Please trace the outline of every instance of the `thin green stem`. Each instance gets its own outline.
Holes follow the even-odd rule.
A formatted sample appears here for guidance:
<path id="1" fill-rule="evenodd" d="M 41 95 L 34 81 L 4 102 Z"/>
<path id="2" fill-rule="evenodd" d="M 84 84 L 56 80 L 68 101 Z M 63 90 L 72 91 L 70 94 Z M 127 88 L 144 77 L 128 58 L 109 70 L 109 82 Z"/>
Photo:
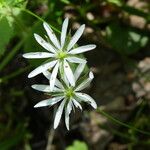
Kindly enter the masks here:
<path id="1" fill-rule="evenodd" d="M 42 22 L 46 22 L 46 21 L 34 13 L 27 9 L 21 8 L 21 10 L 31 15 L 32 16 L 33 16 Z M 55 26 L 50 25 L 51 28 L 55 31 L 59 33 L 61 33 L 59 30 L 54 27 Z"/>
<path id="2" fill-rule="evenodd" d="M 108 126 L 108 127 L 105 125 L 100 125 L 100 129 L 101 128 L 107 131 L 108 131 L 113 134 L 125 139 L 132 141 L 136 141 L 134 139 L 125 133 L 123 133 L 111 128 Z"/>
<path id="3" fill-rule="evenodd" d="M 21 10 L 31 15 L 32 16 L 33 16 L 42 22 L 44 22 L 46 21 L 34 13 L 27 9 L 21 8 Z"/>
<path id="4" fill-rule="evenodd" d="M 97 109 L 97 112 L 101 114 L 106 117 L 113 122 L 123 126 L 125 127 L 133 130 L 146 135 L 150 135 L 150 132 L 144 131 L 137 128 L 128 124 L 122 122 L 110 115 L 104 111 L 100 109 Z"/>

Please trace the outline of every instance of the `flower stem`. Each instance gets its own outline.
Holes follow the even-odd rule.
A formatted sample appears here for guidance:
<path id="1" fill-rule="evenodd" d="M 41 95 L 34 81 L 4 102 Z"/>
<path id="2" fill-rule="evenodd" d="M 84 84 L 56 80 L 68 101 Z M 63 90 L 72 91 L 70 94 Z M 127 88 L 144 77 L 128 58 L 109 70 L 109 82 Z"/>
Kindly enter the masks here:
<path id="1" fill-rule="evenodd" d="M 144 131 L 137 128 L 133 126 L 122 122 L 110 115 L 104 111 L 100 109 L 97 109 L 97 112 L 101 114 L 106 117 L 113 122 L 125 127 L 133 130 L 146 135 L 150 135 L 150 132 Z"/>
<path id="2" fill-rule="evenodd" d="M 46 21 L 31 11 L 27 9 L 21 8 L 21 10 L 31 15 L 32 16 L 33 16 L 42 22 L 46 22 Z M 54 27 L 55 26 L 50 25 L 51 28 L 55 31 L 59 33 L 61 33 L 59 30 Z"/>
<path id="3" fill-rule="evenodd" d="M 55 131 L 53 127 L 53 125 L 51 125 L 50 129 L 51 127 L 49 134 L 48 133 L 48 138 L 46 148 L 46 150 L 52 150 L 52 144 L 55 133 Z M 54 107 L 53 111 L 53 115 L 55 118 L 56 109 L 57 111 L 56 107 Z"/>
<path id="4" fill-rule="evenodd" d="M 52 127 L 49 133 L 48 138 L 46 149 L 47 150 L 52 150 L 52 142 L 54 137 L 55 131 L 53 127 Z"/>

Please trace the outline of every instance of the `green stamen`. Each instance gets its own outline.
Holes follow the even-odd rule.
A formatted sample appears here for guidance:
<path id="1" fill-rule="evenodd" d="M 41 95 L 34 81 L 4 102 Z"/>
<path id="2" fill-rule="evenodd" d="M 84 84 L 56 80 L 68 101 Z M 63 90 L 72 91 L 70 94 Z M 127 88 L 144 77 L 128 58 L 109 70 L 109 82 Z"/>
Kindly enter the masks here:
<path id="1" fill-rule="evenodd" d="M 58 59 L 64 59 L 67 55 L 67 53 L 62 51 L 58 53 L 57 56 Z"/>
<path id="2" fill-rule="evenodd" d="M 65 92 L 66 97 L 69 98 L 73 96 L 74 94 L 74 92 L 72 88 L 68 88 Z"/>

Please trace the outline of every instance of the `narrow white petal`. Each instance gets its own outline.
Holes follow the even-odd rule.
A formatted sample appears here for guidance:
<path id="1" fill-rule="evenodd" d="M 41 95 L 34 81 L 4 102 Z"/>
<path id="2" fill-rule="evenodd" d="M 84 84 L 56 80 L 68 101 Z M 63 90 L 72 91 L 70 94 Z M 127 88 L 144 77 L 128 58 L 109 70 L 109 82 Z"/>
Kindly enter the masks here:
<path id="1" fill-rule="evenodd" d="M 84 93 L 76 92 L 75 95 L 83 101 L 89 103 L 92 107 L 96 109 L 97 107 L 97 105 L 93 98 L 88 95 Z"/>
<path id="2" fill-rule="evenodd" d="M 66 100 L 63 100 L 59 106 L 55 116 L 54 123 L 54 129 L 56 129 L 60 121 L 62 114 L 64 106 L 66 102 Z"/>
<path id="3" fill-rule="evenodd" d="M 67 51 L 68 51 L 74 46 L 81 36 L 82 35 L 85 28 L 85 25 L 84 25 L 80 26 L 80 27 L 76 32 L 72 38 L 69 44 L 68 43 Z"/>
<path id="4" fill-rule="evenodd" d="M 69 116 L 71 112 L 72 108 L 72 101 L 70 100 L 65 110 L 65 123 L 68 130 L 69 130 Z"/>
<path id="5" fill-rule="evenodd" d="M 86 88 L 90 85 L 91 81 L 90 79 L 88 79 L 84 80 L 81 84 L 79 84 L 75 90 L 76 91 L 80 91 Z"/>
<path id="6" fill-rule="evenodd" d="M 79 64 L 74 73 L 75 80 L 77 81 L 82 72 L 83 71 L 86 64 L 84 62 L 83 64 Z"/>
<path id="7" fill-rule="evenodd" d="M 82 107 L 79 102 L 74 99 L 72 99 L 73 102 L 76 108 L 80 108 L 82 111 Z"/>
<path id="8" fill-rule="evenodd" d="M 49 80 L 50 80 L 51 74 L 50 72 L 46 70 L 46 71 L 43 72 L 43 75 Z"/>
<path id="9" fill-rule="evenodd" d="M 76 57 L 68 57 L 65 59 L 72 63 L 80 63 L 78 64 L 82 63 L 86 63 L 87 61 L 83 59 Z"/>
<path id="10" fill-rule="evenodd" d="M 63 91 L 64 87 L 60 81 L 56 78 L 55 85 L 56 86 L 61 89 L 62 89 Z"/>
<path id="11" fill-rule="evenodd" d="M 50 68 L 52 68 L 57 62 L 57 60 L 51 62 L 49 62 L 42 65 L 33 70 L 28 76 L 28 78 L 31 78 L 49 69 Z"/>
<path id="12" fill-rule="evenodd" d="M 44 92 L 50 92 L 50 86 L 48 85 L 39 84 L 35 84 L 31 86 L 33 89 Z"/>
<path id="13" fill-rule="evenodd" d="M 64 95 L 65 94 L 61 92 L 64 92 L 64 89 L 61 89 L 57 87 L 54 87 L 52 92 L 60 92 Z"/>
<path id="14" fill-rule="evenodd" d="M 29 53 L 23 54 L 23 57 L 26 58 L 32 58 L 30 59 L 39 58 L 45 58 L 54 57 L 54 54 L 45 52 L 31 52 Z"/>
<path id="15" fill-rule="evenodd" d="M 58 61 L 54 68 L 51 75 L 50 80 L 50 89 L 52 92 L 55 84 L 55 83 L 58 71 L 59 66 L 59 62 Z"/>
<path id="16" fill-rule="evenodd" d="M 84 89 L 89 86 L 91 82 L 94 77 L 93 73 L 91 71 L 89 74 L 89 77 L 86 79 L 80 84 L 76 87 L 75 91 L 80 91 Z"/>
<path id="17" fill-rule="evenodd" d="M 42 37 L 37 34 L 34 34 L 34 36 L 37 42 L 44 48 L 49 51 L 53 53 L 56 53 L 56 49 L 49 43 L 45 41 Z"/>
<path id="18" fill-rule="evenodd" d="M 81 74 L 85 67 L 86 63 L 81 63 L 83 64 L 79 64 L 76 69 L 74 73 L 75 81 L 77 81 L 77 80 Z"/>
<path id="19" fill-rule="evenodd" d="M 63 80 L 67 87 L 68 86 L 69 88 L 69 82 L 66 76 L 66 75 L 65 73 L 62 77 Z"/>
<path id="20" fill-rule="evenodd" d="M 64 61 L 62 62 L 60 62 L 60 66 L 59 70 L 60 68 L 61 79 L 63 80 L 67 87 L 69 87 L 69 82 L 64 71 Z"/>
<path id="21" fill-rule="evenodd" d="M 34 108 L 40 107 L 51 106 L 62 100 L 64 97 L 62 96 L 59 97 L 51 98 L 41 101 L 34 106 Z"/>
<path id="22" fill-rule="evenodd" d="M 61 48 L 63 48 L 65 42 L 67 30 L 68 26 L 68 22 L 69 20 L 70 19 L 66 18 L 63 23 L 62 27 L 61 36 Z"/>
<path id="23" fill-rule="evenodd" d="M 65 89 L 64 88 L 61 82 L 56 78 L 55 85 L 56 86 L 61 89 Z M 43 74 L 48 80 L 50 80 L 51 74 L 49 71 L 44 71 Z"/>
<path id="24" fill-rule="evenodd" d="M 87 45 L 79 47 L 69 51 L 68 53 L 71 54 L 77 54 L 86 52 L 96 48 L 96 45 L 92 44 L 91 45 Z"/>
<path id="25" fill-rule="evenodd" d="M 48 92 L 47 93 L 51 92 L 50 87 L 50 85 L 36 84 L 35 84 L 31 86 L 33 89 L 44 92 Z M 61 88 L 54 87 L 53 90 L 53 92 L 62 92 L 65 90 L 63 89 L 59 89 Z"/>
<path id="26" fill-rule="evenodd" d="M 50 27 L 45 21 L 43 24 L 43 25 L 46 31 L 48 36 L 49 36 L 50 39 L 56 47 L 56 48 L 60 49 L 60 44 L 56 36 L 53 31 Z"/>
<path id="27" fill-rule="evenodd" d="M 67 78 L 69 82 L 72 86 L 75 86 L 75 79 L 72 71 L 69 65 L 65 59 L 64 61 L 64 71 Z"/>

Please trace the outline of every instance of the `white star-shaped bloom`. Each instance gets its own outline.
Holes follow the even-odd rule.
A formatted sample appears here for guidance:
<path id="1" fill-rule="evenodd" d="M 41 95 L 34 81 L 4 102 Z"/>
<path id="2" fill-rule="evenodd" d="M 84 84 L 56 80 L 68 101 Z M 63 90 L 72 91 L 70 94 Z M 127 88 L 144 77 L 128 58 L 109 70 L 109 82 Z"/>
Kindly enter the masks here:
<path id="1" fill-rule="evenodd" d="M 36 104 L 34 107 L 38 107 L 51 106 L 59 102 L 60 102 L 60 104 L 57 110 L 54 121 L 54 129 L 56 129 L 60 121 L 63 111 L 64 109 L 65 111 L 65 123 L 68 130 L 69 130 L 69 116 L 73 108 L 76 107 L 82 110 L 82 106 L 80 104 L 81 102 L 85 102 L 89 104 L 94 108 L 96 109 L 97 107 L 97 105 L 93 98 L 86 94 L 81 92 L 80 91 L 86 88 L 91 82 L 94 77 L 93 73 L 91 71 L 88 75 L 88 78 L 85 77 L 79 78 L 84 68 L 85 64 L 79 64 L 74 73 L 75 80 L 75 84 L 73 87 L 65 76 L 63 77 L 61 82 L 56 78 L 55 86 L 54 87 L 53 91 L 52 93 L 49 85 L 45 85 L 39 84 L 32 85 L 32 88 L 43 92 L 50 93 L 51 97 L 51 98 L 44 100 Z M 47 71 L 43 73 L 47 79 L 50 79 L 52 75 L 49 71 Z"/>
<path id="2" fill-rule="evenodd" d="M 52 72 L 50 80 L 50 90 L 53 91 L 54 86 L 55 82 L 58 72 L 62 73 L 62 69 L 67 78 L 69 82 L 72 86 L 75 86 L 75 81 L 74 76 L 72 70 L 70 66 L 70 63 L 78 63 L 76 64 L 86 63 L 86 60 L 85 60 L 81 58 L 77 57 L 77 54 L 82 53 L 93 49 L 97 46 L 93 44 L 91 44 L 87 45 L 78 47 L 77 48 L 73 48 L 83 33 L 84 29 L 85 29 L 85 25 L 81 25 L 79 29 L 78 29 L 70 40 L 71 41 L 66 40 L 68 39 L 67 34 L 68 23 L 69 19 L 67 18 L 66 18 L 63 23 L 62 28 L 60 40 L 60 43 L 59 41 L 51 28 L 45 21 L 43 24 L 43 25 L 45 29 L 48 36 L 48 40 L 52 42 L 45 41 L 40 35 L 34 34 L 34 36 L 36 40 L 42 47 L 48 51 L 49 52 L 32 52 L 24 54 L 23 55 L 24 58 L 28 58 L 32 59 L 39 58 L 48 58 L 48 60 L 46 61 L 41 65 L 32 71 L 28 76 L 29 78 L 33 77 L 50 69 L 52 69 Z"/>

